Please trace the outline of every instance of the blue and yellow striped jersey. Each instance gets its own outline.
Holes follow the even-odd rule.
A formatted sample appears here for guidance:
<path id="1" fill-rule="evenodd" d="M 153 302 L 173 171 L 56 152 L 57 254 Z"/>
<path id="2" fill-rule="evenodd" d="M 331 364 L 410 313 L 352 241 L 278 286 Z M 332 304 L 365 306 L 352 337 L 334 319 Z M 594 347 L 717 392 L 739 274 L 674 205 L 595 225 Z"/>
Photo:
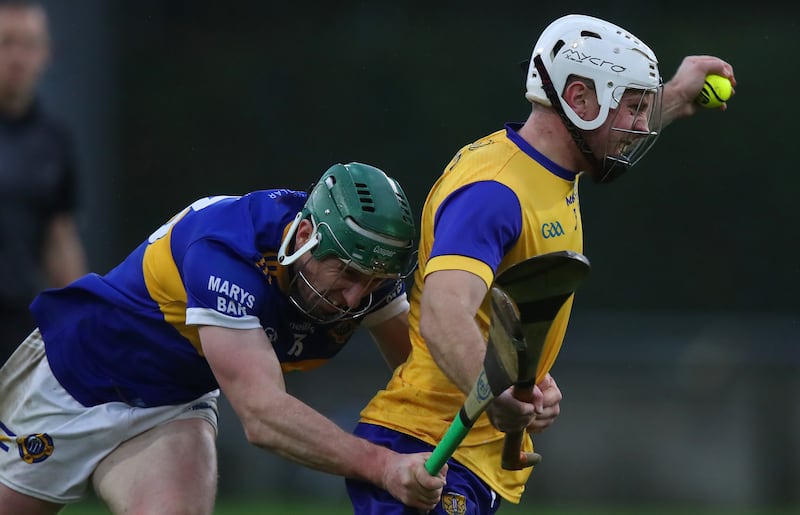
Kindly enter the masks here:
<path id="1" fill-rule="evenodd" d="M 240 197 L 211 197 L 198 200 L 164 224 L 107 275 L 88 274 L 65 288 L 43 291 L 33 302 L 32 311 L 43 336 L 50 366 L 57 379 L 73 397 L 86 406 L 119 400 L 138 407 L 185 403 L 218 387 L 200 346 L 197 325 L 213 325 L 238 329 L 264 328 L 285 371 L 313 369 L 338 353 L 364 318 L 329 324 L 312 323 L 288 299 L 288 269 L 277 264 L 277 251 L 287 228 L 306 200 L 307 193 L 283 189 L 256 191 Z M 372 312 L 406 295 L 401 283 L 386 299 L 373 307 Z"/>
<path id="2" fill-rule="evenodd" d="M 506 128 L 462 148 L 448 165 L 429 193 L 422 214 L 418 266 L 411 295 L 410 325 L 413 348 L 408 361 L 396 370 L 387 387 L 376 395 L 362 412 L 362 421 L 387 427 L 419 438 L 434 445 L 440 441 L 465 398 L 436 365 L 419 332 L 420 301 L 426 276 L 438 270 L 466 270 L 482 278 L 489 288 L 498 272 L 533 255 L 560 250 L 582 251 L 582 232 L 576 175 L 552 162 L 523 140 L 516 132 L 518 126 L 509 124 Z M 495 429 L 483 414 L 453 456 L 471 469 L 504 498 L 518 503 L 531 469 L 505 472 L 500 466 L 503 434 Z M 571 297 L 553 323 L 540 361 L 539 380 L 549 371 L 559 351 L 566 329 L 572 302 Z M 488 296 L 477 315 L 477 322 L 486 336 L 490 319 Z"/>

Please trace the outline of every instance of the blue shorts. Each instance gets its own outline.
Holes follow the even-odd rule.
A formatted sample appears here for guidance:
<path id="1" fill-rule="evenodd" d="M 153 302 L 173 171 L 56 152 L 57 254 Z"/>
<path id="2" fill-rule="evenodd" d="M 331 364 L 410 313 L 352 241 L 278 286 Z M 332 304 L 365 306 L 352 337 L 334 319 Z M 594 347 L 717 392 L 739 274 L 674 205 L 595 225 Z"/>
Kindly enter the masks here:
<path id="1" fill-rule="evenodd" d="M 447 483 L 442 496 L 442 500 L 431 513 L 443 515 L 490 515 L 496 513 L 499 508 L 501 500 L 483 481 L 460 463 L 450 459 L 448 463 Z M 347 479 L 346 486 L 354 511 L 354 515 L 419 515 L 419 510 L 404 505 L 385 490 L 381 489 L 370 483 Z M 429 452 L 433 450 L 433 446 L 405 434 L 372 424 L 359 423 L 354 431 L 356 435 L 400 453 Z"/>

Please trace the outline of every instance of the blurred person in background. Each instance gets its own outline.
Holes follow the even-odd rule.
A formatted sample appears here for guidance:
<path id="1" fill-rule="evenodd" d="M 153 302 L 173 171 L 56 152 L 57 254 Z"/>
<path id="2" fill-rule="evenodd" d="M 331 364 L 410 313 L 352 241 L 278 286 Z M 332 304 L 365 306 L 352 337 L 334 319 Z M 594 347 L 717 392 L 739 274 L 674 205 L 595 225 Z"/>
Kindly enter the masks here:
<path id="1" fill-rule="evenodd" d="M 18 0 L 0 0 L 0 280 L 3 286 L 0 290 L 0 362 L 4 362 L 35 325 L 29 311 L 29 303 L 42 288 L 63 286 L 87 272 L 86 258 L 74 216 L 77 206 L 77 177 L 72 143 L 67 131 L 47 114 L 37 94 L 37 87 L 50 57 L 50 45 L 46 12 L 39 2 Z"/>
<path id="2" fill-rule="evenodd" d="M 401 454 L 352 435 L 286 391 L 283 373 L 315 369 L 336 355 L 360 326 L 367 328 L 391 369 L 404 360 L 410 348 L 405 278 L 415 266 L 415 220 L 402 187 L 376 167 L 360 163 L 334 164 L 308 193 L 286 189 L 261 190 L 241 196 L 219 196 L 200 199 L 173 217 L 106 275 L 88 274 L 64 288 L 44 290 L 31 305 L 38 326 L 0 370 L 0 515 L 47 514 L 83 498 L 91 487 L 114 513 L 211 514 L 217 487 L 217 402 L 221 389 L 237 414 L 249 443 L 309 468 L 373 483 L 413 509 L 431 509 L 440 499 L 445 471 L 433 478 L 423 466 L 430 453 Z M 318 384 L 319 390 L 333 390 L 336 385 Z"/>
<path id="3" fill-rule="evenodd" d="M 700 109 L 695 101 L 707 74 L 716 73 L 734 81 L 732 66 L 713 56 L 686 56 L 672 79 L 663 86 L 655 54 L 635 36 L 611 23 L 590 16 L 572 15 L 557 19 L 544 30 L 534 48 L 528 68 L 526 97 L 533 105 L 525 123 L 513 123 L 460 149 L 431 189 L 422 212 L 419 257 L 410 300 L 411 355 L 363 410 L 355 434 L 400 452 L 429 452 L 441 439 L 482 370 L 491 308 L 486 295 L 498 273 L 534 255 L 566 250 L 583 253 L 583 237 L 577 184 L 582 173 L 599 183 L 610 183 L 636 163 L 652 145 L 662 128 L 676 119 L 692 115 Z M 504 470 L 500 466 L 505 432 L 539 433 L 551 425 L 560 412 L 561 392 L 550 372 L 562 344 L 572 306 L 571 296 L 553 323 L 539 363 L 538 384 L 515 399 L 512 388 L 495 398 L 450 459 L 446 487 L 435 514 L 489 514 L 497 512 L 503 499 L 518 504 L 532 469 Z M 414 514 L 374 485 L 349 479 L 346 484 L 356 515 Z M 524 438 L 524 451 L 533 450 L 532 439 Z"/>

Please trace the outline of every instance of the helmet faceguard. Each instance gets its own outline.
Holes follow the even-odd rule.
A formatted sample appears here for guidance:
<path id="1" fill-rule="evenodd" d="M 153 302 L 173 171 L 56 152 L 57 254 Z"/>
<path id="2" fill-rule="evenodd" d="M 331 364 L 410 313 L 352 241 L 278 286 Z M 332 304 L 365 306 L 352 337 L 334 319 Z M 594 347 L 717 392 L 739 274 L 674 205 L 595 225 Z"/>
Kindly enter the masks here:
<path id="1" fill-rule="evenodd" d="M 342 274 L 349 268 L 369 279 L 368 290 L 373 291 L 385 281 L 394 283 L 402 280 L 410 274 L 416 264 L 413 242 L 415 229 L 408 199 L 398 183 L 377 168 L 359 163 L 333 165 L 313 187 L 303 208 L 290 227 L 278 253 L 279 263 L 290 266 L 308 251 L 317 262 L 333 256 L 343 262 Z M 309 264 L 306 259 L 296 272 L 290 297 L 295 304 L 316 320 L 320 317 L 313 308 L 318 305 L 337 306 L 313 285 L 304 272 Z M 286 254 L 292 244 L 300 222 L 306 219 L 312 223 L 313 229 L 309 240 L 290 254 Z M 357 309 L 340 308 L 334 319 L 352 318 L 364 313 L 373 302 L 371 293 Z M 310 307 L 295 290 L 300 285 L 311 290 L 319 299 Z M 329 313 L 321 321 L 332 321 Z"/>
<path id="2" fill-rule="evenodd" d="M 607 182 L 620 174 L 639 160 L 652 145 L 661 128 L 661 106 L 662 84 L 656 57 L 650 48 L 622 28 L 600 19 L 582 15 L 568 15 L 553 22 L 544 31 L 535 45 L 529 66 L 526 85 L 526 97 L 529 101 L 552 107 L 558 112 L 579 148 L 596 165 L 600 174 L 594 178 L 600 182 Z M 633 90 L 641 93 L 641 101 L 637 102 L 639 109 L 633 117 L 647 116 L 647 131 L 631 127 L 614 127 L 609 135 L 609 145 L 602 159 L 598 158 L 586 142 L 582 131 L 595 130 L 605 123 L 610 115 L 617 116 L 624 93 Z M 599 111 L 594 119 L 584 120 L 562 96 L 566 86 L 574 79 L 585 81 L 595 90 Z"/>
<path id="3" fill-rule="evenodd" d="M 596 177 L 597 182 L 610 182 L 636 163 L 646 154 L 656 141 L 660 131 L 652 128 L 661 128 L 662 98 L 662 89 L 656 91 L 628 89 L 620 92 L 617 104 L 622 106 L 617 108 L 613 114 L 613 118 L 607 139 L 607 146 L 602 164 L 602 175 Z M 617 121 L 623 109 L 629 109 L 632 121 L 625 127 L 622 122 Z M 636 125 L 638 117 L 644 119 L 641 126 L 648 129 L 643 129 Z"/>

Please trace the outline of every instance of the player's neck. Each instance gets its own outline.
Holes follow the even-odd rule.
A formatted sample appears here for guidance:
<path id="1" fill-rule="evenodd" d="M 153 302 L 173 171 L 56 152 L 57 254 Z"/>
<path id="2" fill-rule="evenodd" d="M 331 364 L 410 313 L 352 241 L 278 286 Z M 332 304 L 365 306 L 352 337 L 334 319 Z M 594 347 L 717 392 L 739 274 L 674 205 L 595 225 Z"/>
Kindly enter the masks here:
<path id="1" fill-rule="evenodd" d="M 559 116 L 551 109 L 535 106 L 529 117 L 518 132 L 521 137 L 538 151 L 549 159 L 565 169 L 577 172 L 582 170 L 586 165 L 585 157 L 579 151 Z"/>

